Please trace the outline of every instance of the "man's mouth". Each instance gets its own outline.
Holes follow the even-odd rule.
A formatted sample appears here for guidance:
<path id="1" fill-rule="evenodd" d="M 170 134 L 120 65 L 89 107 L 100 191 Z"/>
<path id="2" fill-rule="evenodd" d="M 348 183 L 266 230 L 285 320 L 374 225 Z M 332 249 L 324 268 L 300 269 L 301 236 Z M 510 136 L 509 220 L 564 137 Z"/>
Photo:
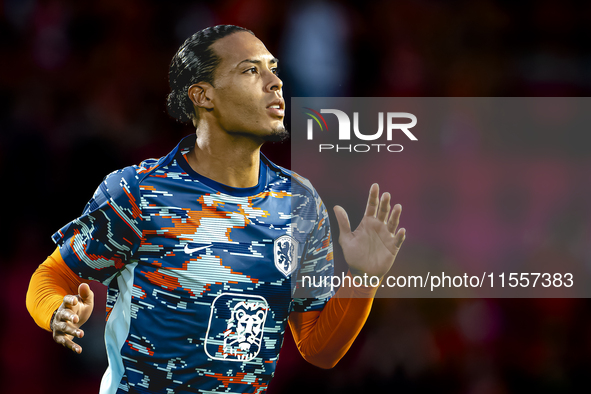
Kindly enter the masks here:
<path id="1" fill-rule="evenodd" d="M 285 115 L 284 105 L 284 101 L 282 100 L 277 100 L 273 102 L 267 107 L 267 109 L 271 114 L 275 116 L 282 117 Z"/>

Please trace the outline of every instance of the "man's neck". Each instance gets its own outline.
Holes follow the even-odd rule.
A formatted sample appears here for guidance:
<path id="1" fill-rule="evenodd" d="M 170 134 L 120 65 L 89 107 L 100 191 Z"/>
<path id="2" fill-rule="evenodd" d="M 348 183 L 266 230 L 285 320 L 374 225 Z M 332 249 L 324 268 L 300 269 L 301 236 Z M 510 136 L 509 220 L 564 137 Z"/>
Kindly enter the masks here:
<path id="1" fill-rule="evenodd" d="M 259 183 L 260 149 L 262 142 L 254 141 L 250 136 L 234 135 L 226 133 L 210 133 L 198 129 L 195 147 L 187 156 L 188 162 L 192 169 L 201 175 L 225 185 L 238 188 L 254 187 Z"/>

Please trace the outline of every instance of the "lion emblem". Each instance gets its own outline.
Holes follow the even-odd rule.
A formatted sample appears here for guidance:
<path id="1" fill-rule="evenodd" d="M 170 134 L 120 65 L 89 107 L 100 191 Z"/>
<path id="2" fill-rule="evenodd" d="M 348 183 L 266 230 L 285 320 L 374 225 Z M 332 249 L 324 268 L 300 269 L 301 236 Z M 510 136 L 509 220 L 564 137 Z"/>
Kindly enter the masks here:
<path id="1" fill-rule="evenodd" d="M 223 350 L 223 358 L 232 357 L 242 361 L 247 361 L 252 359 L 260 352 L 263 329 L 266 316 L 266 305 L 256 302 L 247 302 L 241 301 L 235 305 L 231 312 L 231 317 L 227 323 L 227 328 L 224 333 Z"/>
<path id="2" fill-rule="evenodd" d="M 253 360 L 266 345 L 264 341 L 265 322 L 269 309 L 268 303 L 264 297 L 257 295 L 249 295 L 234 293 L 222 293 L 212 301 L 210 318 L 203 348 L 208 357 L 214 360 L 245 362 Z"/>
<path id="3" fill-rule="evenodd" d="M 292 261 L 292 255 L 294 251 L 294 244 L 287 241 L 283 242 L 278 242 L 279 254 L 279 264 L 283 264 L 285 271 L 288 271 Z"/>
<path id="4" fill-rule="evenodd" d="M 286 276 L 288 276 L 295 271 L 297 264 L 296 265 L 298 242 L 294 238 L 288 235 L 284 235 L 277 238 L 274 243 L 275 264 L 278 270 Z"/>

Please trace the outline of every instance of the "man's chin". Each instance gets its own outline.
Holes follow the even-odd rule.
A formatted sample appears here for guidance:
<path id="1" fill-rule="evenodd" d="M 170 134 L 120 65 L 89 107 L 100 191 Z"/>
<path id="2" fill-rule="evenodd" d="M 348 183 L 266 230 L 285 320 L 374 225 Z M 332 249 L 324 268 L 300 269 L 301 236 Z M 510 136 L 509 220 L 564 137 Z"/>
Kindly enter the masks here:
<path id="1" fill-rule="evenodd" d="M 287 129 L 286 129 L 284 125 L 282 125 L 274 128 L 270 134 L 267 134 L 263 137 L 264 141 L 273 142 L 278 142 L 283 141 L 289 138 L 289 133 Z"/>

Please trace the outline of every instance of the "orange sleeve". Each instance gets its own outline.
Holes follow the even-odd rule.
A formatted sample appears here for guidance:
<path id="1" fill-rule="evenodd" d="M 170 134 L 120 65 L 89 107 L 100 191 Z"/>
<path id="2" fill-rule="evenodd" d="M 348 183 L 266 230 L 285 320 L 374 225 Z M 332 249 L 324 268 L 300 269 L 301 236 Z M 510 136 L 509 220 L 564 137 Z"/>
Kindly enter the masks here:
<path id="1" fill-rule="evenodd" d="M 361 330 L 369 314 L 377 288 L 362 287 L 358 288 L 341 287 L 334 296 L 327 303 L 321 312 L 314 311 L 306 312 L 292 312 L 289 317 L 289 323 L 296 345 L 305 360 L 319 367 L 327 369 L 335 366 L 348 350 Z"/>
<path id="2" fill-rule="evenodd" d="M 78 293 L 78 286 L 82 283 L 87 283 L 90 281 L 79 278 L 65 263 L 59 251 L 59 247 L 37 268 L 32 277 L 29 286 L 26 297 L 26 305 L 29 312 L 35 321 L 37 325 L 46 330 L 50 331 L 50 321 L 54 311 L 62 304 L 65 295 Z"/>

